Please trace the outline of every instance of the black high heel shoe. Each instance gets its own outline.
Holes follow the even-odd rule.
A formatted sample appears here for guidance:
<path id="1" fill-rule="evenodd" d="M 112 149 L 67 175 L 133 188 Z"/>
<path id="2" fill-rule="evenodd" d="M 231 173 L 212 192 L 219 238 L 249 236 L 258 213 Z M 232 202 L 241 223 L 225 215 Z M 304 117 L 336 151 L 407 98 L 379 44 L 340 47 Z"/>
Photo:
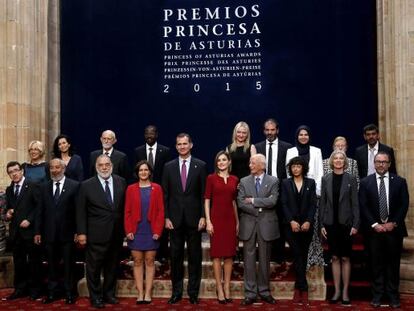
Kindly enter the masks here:
<path id="1" fill-rule="evenodd" d="M 229 298 L 226 297 L 226 294 L 224 290 L 224 296 L 226 303 L 232 303 L 233 301 L 233 299 Z"/>
<path id="2" fill-rule="evenodd" d="M 224 299 L 220 300 L 218 295 L 218 291 L 216 289 L 217 300 L 219 304 L 226 304 L 227 303 L 226 299 Z M 223 295 L 224 297 L 224 294 Z"/>

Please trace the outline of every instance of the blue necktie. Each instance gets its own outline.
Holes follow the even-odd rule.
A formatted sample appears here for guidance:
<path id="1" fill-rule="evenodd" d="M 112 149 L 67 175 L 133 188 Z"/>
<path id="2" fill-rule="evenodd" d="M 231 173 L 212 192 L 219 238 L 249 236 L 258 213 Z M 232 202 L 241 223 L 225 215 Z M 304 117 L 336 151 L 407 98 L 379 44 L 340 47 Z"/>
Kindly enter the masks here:
<path id="1" fill-rule="evenodd" d="M 260 178 L 258 177 L 256 177 L 256 184 L 255 182 L 256 194 L 258 195 L 260 191 Z"/>
<path id="2" fill-rule="evenodd" d="M 109 181 L 107 180 L 105 180 L 105 190 L 106 198 L 109 204 L 112 206 L 113 203 L 111 193 L 109 186 Z"/>

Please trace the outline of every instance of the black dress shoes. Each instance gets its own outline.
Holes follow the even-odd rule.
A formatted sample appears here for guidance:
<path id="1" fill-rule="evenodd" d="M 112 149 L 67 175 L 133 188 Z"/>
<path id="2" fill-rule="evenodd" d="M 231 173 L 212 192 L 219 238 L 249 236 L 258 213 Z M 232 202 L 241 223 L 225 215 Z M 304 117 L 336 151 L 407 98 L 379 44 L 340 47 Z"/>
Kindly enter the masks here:
<path id="1" fill-rule="evenodd" d="M 105 306 L 102 300 L 100 299 L 95 299 L 91 300 L 91 302 L 92 307 L 93 307 L 97 309 L 101 309 L 105 307 Z"/>
<path id="2" fill-rule="evenodd" d="M 276 300 L 270 295 L 268 296 L 262 296 L 260 297 L 262 301 L 263 301 L 269 304 L 276 304 Z"/>
<path id="3" fill-rule="evenodd" d="M 66 296 L 65 300 L 65 304 L 75 304 L 76 300 L 74 296 Z"/>
<path id="4" fill-rule="evenodd" d="M 14 292 L 5 298 L 5 300 L 14 300 L 20 298 L 26 297 L 27 295 L 20 291 L 14 291 Z"/>
<path id="5" fill-rule="evenodd" d="M 393 309 L 397 309 L 401 308 L 401 305 L 399 301 L 393 301 L 388 305 Z"/>
<path id="6" fill-rule="evenodd" d="M 370 305 L 374 308 L 379 308 L 381 305 L 380 301 L 376 300 L 372 300 L 370 303 Z"/>
<path id="7" fill-rule="evenodd" d="M 247 306 L 251 305 L 256 302 L 256 299 L 254 298 L 248 298 L 246 297 L 241 303 L 242 306 Z"/>
<path id="8" fill-rule="evenodd" d="M 30 296 L 30 300 L 34 301 L 39 299 L 42 297 L 38 294 L 31 294 Z"/>
<path id="9" fill-rule="evenodd" d="M 199 304 L 199 300 L 198 297 L 194 296 L 190 296 L 189 300 L 190 304 Z"/>
<path id="10" fill-rule="evenodd" d="M 182 300 L 182 298 L 183 297 L 174 295 L 168 300 L 168 304 L 176 304 L 178 302 Z"/>
<path id="11" fill-rule="evenodd" d="M 44 304 L 48 304 L 52 303 L 58 299 L 56 297 L 52 295 L 49 295 L 43 299 L 42 302 Z"/>
<path id="12" fill-rule="evenodd" d="M 113 304 L 119 304 L 119 300 L 117 298 L 113 297 L 107 297 L 103 299 L 104 303 L 115 305 Z"/>

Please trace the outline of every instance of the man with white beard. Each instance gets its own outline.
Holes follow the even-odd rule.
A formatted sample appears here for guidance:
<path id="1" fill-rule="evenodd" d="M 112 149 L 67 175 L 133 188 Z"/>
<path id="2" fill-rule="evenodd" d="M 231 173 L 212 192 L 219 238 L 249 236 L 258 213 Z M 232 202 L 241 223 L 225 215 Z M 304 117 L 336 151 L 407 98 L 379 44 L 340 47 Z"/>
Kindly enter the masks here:
<path id="1" fill-rule="evenodd" d="M 131 172 L 130 171 L 128 161 L 126 154 L 118 150 L 113 147 L 117 141 L 115 133 L 111 130 L 106 130 L 102 132 L 100 139 L 102 145 L 102 149 L 94 150 L 90 155 L 90 176 L 96 175 L 95 165 L 98 155 L 104 154 L 111 158 L 112 166 L 113 173 L 122 177 L 128 180 L 130 177 Z"/>
<path id="2" fill-rule="evenodd" d="M 113 169 L 111 159 L 106 154 L 102 154 L 97 157 L 95 166 L 97 175 L 83 182 L 80 188 L 76 216 L 78 237 L 78 241 L 81 246 L 86 246 L 86 277 L 91 305 L 96 308 L 104 308 L 105 303 L 112 304 L 117 304 L 116 293 L 116 273 L 118 261 L 118 255 L 122 245 L 124 234 L 123 224 L 124 210 L 124 198 L 126 186 L 125 179 L 112 173 Z M 103 272 L 103 284 L 101 284 L 101 272 Z"/>
<path id="3" fill-rule="evenodd" d="M 73 273 L 74 263 L 74 257 L 73 255 L 76 237 L 76 200 L 80 183 L 65 176 L 66 163 L 60 158 L 55 158 L 49 161 L 49 168 L 51 180 L 44 183 L 40 186 L 41 202 L 41 211 L 39 219 L 36 223 L 36 238 L 38 243 L 44 243 L 46 251 L 48 263 L 48 294 L 43 300 L 44 305 L 50 303 L 60 298 L 59 287 L 59 263 L 62 258 L 63 260 L 64 275 L 63 282 L 65 292 L 65 300 L 66 304 L 74 304 L 76 295 L 75 293 Z"/>

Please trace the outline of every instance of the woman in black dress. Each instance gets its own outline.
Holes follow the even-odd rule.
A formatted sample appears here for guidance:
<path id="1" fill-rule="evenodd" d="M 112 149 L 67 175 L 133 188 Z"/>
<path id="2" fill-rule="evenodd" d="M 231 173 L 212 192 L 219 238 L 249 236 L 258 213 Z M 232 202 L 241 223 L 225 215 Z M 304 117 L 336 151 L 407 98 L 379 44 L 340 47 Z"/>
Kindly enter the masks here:
<path id="1" fill-rule="evenodd" d="M 84 174 L 82 160 L 80 156 L 74 153 L 74 150 L 72 142 L 69 136 L 61 134 L 55 138 L 53 146 L 53 153 L 54 157 L 62 159 L 66 164 L 65 176 L 72 179 L 79 181 L 83 181 L 84 177 Z"/>
<path id="2" fill-rule="evenodd" d="M 322 186 L 320 204 L 320 220 L 322 236 L 328 241 L 329 250 L 332 256 L 332 272 L 335 289 L 334 295 L 329 302 L 333 303 L 337 303 L 341 296 L 341 275 L 343 284 L 342 291 L 342 304 L 349 306 L 350 302 L 348 290 L 350 279 L 351 268 L 350 259 L 352 248 L 352 236 L 356 234 L 358 230 L 360 221 L 358 197 L 358 189 L 356 177 L 346 172 L 348 161 L 345 153 L 337 148 L 331 155 L 329 159 L 329 164 L 333 172 L 326 175 L 322 178 Z"/>
<path id="3" fill-rule="evenodd" d="M 294 258 L 294 265 L 296 277 L 293 302 L 308 304 L 308 286 L 306 278 L 306 270 L 309 246 L 311 242 L 313 233 L 312 226 L 315 214 L 317 201 L 315 180 L 305 177 L 308 172 L 308 162 L 300 156 L 291 158 L 288 164 L 288 172 L 291 177 L 282 181 L 281 191 L 282 191 L 281 197 L 284 215 L 286 238 L 292 250 Z"/>
<path id="4" fill-rule="evenodd" d="M 234 128 L 232 138 L 232 142 L 226 149 L 230 156 L 232 165 L 232 174 L 236 176 L 239 180 L 245 176 L 250 175 L 249 162 L 252 155 L 256 154 L 256 149 L 254 145 L 250 143 L 250 130 L 247 122 L 239 121 Z"/>

